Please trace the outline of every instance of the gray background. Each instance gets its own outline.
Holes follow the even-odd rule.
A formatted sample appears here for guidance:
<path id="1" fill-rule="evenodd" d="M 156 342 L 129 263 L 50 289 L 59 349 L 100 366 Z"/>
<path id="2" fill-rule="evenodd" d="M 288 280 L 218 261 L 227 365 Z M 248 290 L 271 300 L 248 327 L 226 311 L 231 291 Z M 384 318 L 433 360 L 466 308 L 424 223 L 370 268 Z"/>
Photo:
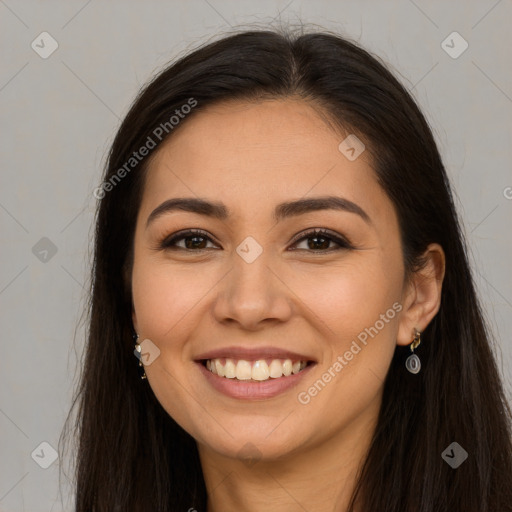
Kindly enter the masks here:
<path id="1" fill-rule="evenodd" d="M 0 36 L 2 43 L 2 64 L 0 72 L 1 150 L 0 222 L 1 230 L 0 307 L 2 349 L 0 357 L 0 511 L 71 511 L 72 496 L 64 481 L 62 497 L 58 493 L 58 465 L 64 461 L 56 460 L 47 470 L 40 467 L 31 456 L 35 449 L 40 461 L 49 460 L 50 448 L 38 446 L 44 441 L 56 448 L 76 379 L 76 366 L 83 344 L 83 326 L 79 322 L 84 305 L 95 200 L 91 192 L 99 183 L 106 152 L 122 117 L 141 85 L 169 60 L 235 26 L 283 21 L 314 23 L 357 40 L 388 63 L 414 95 L 431 123 L 455 190 L 478 287 L 496 342 L 496 352 L 510 399 L 512 395 L 512 308 L 511 231 L 512 195 L 511 150 L 512 74 L 510 64 L 512 1 L 363 1 L 247 0 L 139 1 L 74 1 L 48 2 L 0 0 Z M 44 60 L 30 46 L 43 30 L 49 32 L 60 47 Z M 440 44 L 455 30 L 470 44 L 467 50 L 454 60 Z M 453 51 L 461 48 L 459 42 L 447 40 Z M 57 252 L 53 255 L 48 241 L 39 242 L 42 237 L 50 239 Z"/>

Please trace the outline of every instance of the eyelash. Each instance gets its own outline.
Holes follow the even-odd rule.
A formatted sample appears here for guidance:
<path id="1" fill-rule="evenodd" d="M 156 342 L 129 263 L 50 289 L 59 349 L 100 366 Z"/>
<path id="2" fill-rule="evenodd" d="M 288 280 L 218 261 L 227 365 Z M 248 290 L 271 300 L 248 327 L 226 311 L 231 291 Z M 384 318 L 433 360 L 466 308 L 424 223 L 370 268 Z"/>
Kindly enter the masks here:
<path id="1" fill-rule="evenodd" d="M 317 253 L 329 253 L 334 251 L 354 249 L 354 247 L 345 239 L 332 233 L 329 230 L 316 228 L 297 235 L 292 242 L 295 245 L 303 240 L 320 236 L 335 243 L 341 247 L 337 248 L 331 248 L 324 250 L 320 249 L 316 250 L 312 249 L 292 249 Z M 206 239 L 211 242 L 214 243 L 205 231 L 197 229 L 189 229 L 191 230 L 181 231 L 163 239 L 157 247 L 162 250 L 181 250 L 193 252 L 201 252 L 206 251 L 210 248 L 198 249 L 191 249 L 175 246 L 176 242 L 185 239 L 199 236 Z"/>

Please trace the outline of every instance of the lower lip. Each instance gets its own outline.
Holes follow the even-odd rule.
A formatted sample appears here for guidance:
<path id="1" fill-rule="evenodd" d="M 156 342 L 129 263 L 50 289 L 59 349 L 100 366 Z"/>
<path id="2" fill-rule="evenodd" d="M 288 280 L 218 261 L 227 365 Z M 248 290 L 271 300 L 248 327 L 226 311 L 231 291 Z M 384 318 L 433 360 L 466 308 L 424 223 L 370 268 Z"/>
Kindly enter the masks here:
<path id="1" fill-rule="evenodd" d="M 224 377 L 220 377 L 210 371 L 200 362 L 196 362 L 200 370 L 212 386 L 218 391 L 230 397 L 238 399 L 255 400 L 261 400 L 271 398 L 284 392 L 297 385 L 316 363 L 311 363 L 298 373 L 285 377 L 285 376 L 275 379 L 272 378 L 268 380 L 259 382 L 248 380 L 229 379 Z"/>

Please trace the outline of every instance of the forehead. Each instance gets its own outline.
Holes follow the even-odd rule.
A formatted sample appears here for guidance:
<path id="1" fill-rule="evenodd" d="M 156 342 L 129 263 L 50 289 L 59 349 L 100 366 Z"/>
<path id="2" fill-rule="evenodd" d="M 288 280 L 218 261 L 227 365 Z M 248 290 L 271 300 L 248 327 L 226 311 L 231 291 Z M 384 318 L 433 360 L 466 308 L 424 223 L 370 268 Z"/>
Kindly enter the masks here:
<path id="1" fill-rule="evenodd" d="M 306 158 L 306 162 L 322 161 L 334 156 L 339 157 L 338 144 L 347 136 L 327 125 L 319 110 L 304 101 L 292 99 L 284 100 L 269 100 L 257 102 L 230 101 L 211 106 L 200 112 L 195 112 L 193 117 L 165 143 L 164 148 L 170 150 L 178 147 L 189 152 L 187 156 L 189 161 L 194 161 L 194 157 L 203 158 L 210 154 L 215 154 L 219 162 L 232 163 L 251 157 L 256 157 L 258 162 L 271 162 L 275 165 L 282 166 L 291 163 L 297 165 Z"/>
<path id="2" fill-rule="evenodd" d="M 146 180 L 143 205 L 150 202 L 153 206 L 173 196 L 213 197 L 231 205 L 233 210 L 249 210 L 254 214 L 282 200 L 317 195 L 338 194 L 366 206 L 365 210 L 374 215 L 389 213 L 390 204 L 378 183 L 366 151 L 352 162 L 337 148 L 348 134 L 334 129 L 314 107 L 301 100 L 286 99 L 263 101 L 256 103 L 232 101 L 212 106 L 197 112 L 164 143 L 151 163 Z"/>

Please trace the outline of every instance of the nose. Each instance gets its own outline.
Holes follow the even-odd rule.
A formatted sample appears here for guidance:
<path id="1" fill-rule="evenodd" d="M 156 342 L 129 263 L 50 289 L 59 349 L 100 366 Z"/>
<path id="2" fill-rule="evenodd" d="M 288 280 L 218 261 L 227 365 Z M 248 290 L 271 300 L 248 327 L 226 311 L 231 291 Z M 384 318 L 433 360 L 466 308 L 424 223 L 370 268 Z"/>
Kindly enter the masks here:
<path id="1" fill-rule="evenodd" d="M 236 323 L 242 329 L 256 331 L 264 327 L 268 327 L 269 323 L 280 323 L 289 320 L 293 312 L 293 295 L 286 283 L 286 279 L 279 271 L 279 265 L 272 261 L 267 252 L 263 251 L 255 260 L 250 263 L 234 252 L 232 269 L 219 284 L 218 294 L 213 305 L 213 314 L 217 321 L 225 324 Z"/>

